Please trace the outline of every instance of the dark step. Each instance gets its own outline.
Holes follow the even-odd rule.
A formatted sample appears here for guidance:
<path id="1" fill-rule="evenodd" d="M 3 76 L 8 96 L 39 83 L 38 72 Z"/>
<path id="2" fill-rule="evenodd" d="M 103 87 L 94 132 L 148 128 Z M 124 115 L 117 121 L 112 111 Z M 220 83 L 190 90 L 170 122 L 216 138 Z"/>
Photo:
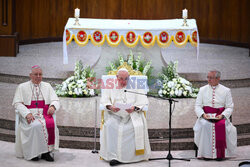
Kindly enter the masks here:
<path id="1" fill-rule="evenodd" d="M 66 136 L 60 136 L 60 147 L 63 148 L 88 149 L 91 150 L 94 148 L 94 143 L 95 139 L 94 138 L 86 137 Z M 172 139 L 171 150 L 193 150 L 194 148 L 194 143 L 193 138 L 182 138 L 180 139 Z M 150 139 L 150 143 L 152 151 L 167 151 L 169 147 L 168 142 L 169 144 L 168 138 L 164 139 Z M 15 132 L 12 130 L 0 129 L 0 140 L 12 142 L 16 141 L 15 140 Z M 238 135 L 238 146 L 250 145 L 250 133 L 246 133 L 244 134 Z M 98 150 L 100 149 L 99 138 L 97 138 L 96 141 L 96 149 Z"/>

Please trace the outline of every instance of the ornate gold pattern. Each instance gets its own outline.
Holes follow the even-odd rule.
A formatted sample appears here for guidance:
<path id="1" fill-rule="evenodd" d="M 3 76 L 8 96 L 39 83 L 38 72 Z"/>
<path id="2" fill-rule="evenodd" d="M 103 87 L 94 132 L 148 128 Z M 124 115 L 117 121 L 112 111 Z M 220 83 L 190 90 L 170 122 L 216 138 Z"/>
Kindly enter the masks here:
<path id="1" fill-rule="evenodd" d="M 130 76 L 131 75 L 144 75 L 139 71 L 132 70 L 134 69 L 129 65 L 128 66 L 127 62 L 125 62 L 120 66 L 118 67 L 116 71 L 110 71 L 109 70 L 108 75 L 117 75 L 118 70 L 122 68 L 126 68 L 128 71 Z"/>

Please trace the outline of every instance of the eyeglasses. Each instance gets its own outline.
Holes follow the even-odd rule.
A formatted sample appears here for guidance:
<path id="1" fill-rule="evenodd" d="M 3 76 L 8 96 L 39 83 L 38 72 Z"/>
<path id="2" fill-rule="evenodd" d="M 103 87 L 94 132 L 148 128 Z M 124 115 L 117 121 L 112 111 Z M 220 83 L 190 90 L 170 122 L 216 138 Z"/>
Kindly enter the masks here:
<path id="1" fill-rule="evenodd" d="M 128 81 L 130 79 L 128 78 L 123 78 L 119 77 L 116 79 L 123 81 Z"/>
<path id="2" fill-rule="evenodd" d="M 209 80 L 216 79 L 216 77 L 213 77 L 207 76 L 208 81 Z"/>
<path id="3" fill-rule="evenodd" d="M 37 77 L 44 75 L 41 73 L 34 73 L 36 74 L 31 74 Z"/>

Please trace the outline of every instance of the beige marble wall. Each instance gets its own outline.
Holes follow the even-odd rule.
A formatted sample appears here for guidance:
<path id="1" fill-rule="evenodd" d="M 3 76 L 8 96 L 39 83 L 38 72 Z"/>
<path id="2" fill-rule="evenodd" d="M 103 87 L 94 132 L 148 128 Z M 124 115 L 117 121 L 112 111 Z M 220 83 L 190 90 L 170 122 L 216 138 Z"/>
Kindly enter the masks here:
<path id="1" fill-rule="evenodd" d="M 100 97 L 93 97 L 91 98 L 60 98 L 61 105 L 61 109 L 57 112 L 58 117 L 57 122 L 60 125 L 68 126 L 87 127 L 93 127 L 95 124 L 95 111 L 97 114 L 97 124 L 99 128 L 101 117 L 101 113 L 99 109 L 99 105 Z M 146 114 L 149 129 L 162 128 L 168 128 L 169 122 L 169 103 L 167 100 L 163 100 L 159 99 L 149 98 L 149 108 Z M 172 128 L 188 128 L 192 127 L 196 119 L 194 111 L 194 105 L 195 99 L 191 98 L 184 99 L 176 99 L 179 101 L 175 105 L 172 116 Z"/>

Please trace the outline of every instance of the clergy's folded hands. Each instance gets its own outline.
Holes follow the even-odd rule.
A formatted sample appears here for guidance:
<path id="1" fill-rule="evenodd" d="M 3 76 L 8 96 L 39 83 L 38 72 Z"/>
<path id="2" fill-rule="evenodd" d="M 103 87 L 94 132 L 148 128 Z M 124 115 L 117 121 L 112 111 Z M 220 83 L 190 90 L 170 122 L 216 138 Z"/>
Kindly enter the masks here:
<path id="1" fill-rule="evenodd" d="M 127 109 L 125 110 L 129 113 L 133 113 L 131 112 L 135 111 L 135 106 L 130 107 L 132 108 Z"/>
<path id="2" fill-rule="evenodd" d="M 224 115 L 221 114 L 216 116 L 217 120 L 219 120 L 224 119 Z"/>
<path id="3" fill-rule="evenodd" d="M 117 112 L 121 109 L 119 108 L 118 108 L 112 105 L 108 105 L 105 107 L 109 110 L 114 111 L 112 112 Z"/>

